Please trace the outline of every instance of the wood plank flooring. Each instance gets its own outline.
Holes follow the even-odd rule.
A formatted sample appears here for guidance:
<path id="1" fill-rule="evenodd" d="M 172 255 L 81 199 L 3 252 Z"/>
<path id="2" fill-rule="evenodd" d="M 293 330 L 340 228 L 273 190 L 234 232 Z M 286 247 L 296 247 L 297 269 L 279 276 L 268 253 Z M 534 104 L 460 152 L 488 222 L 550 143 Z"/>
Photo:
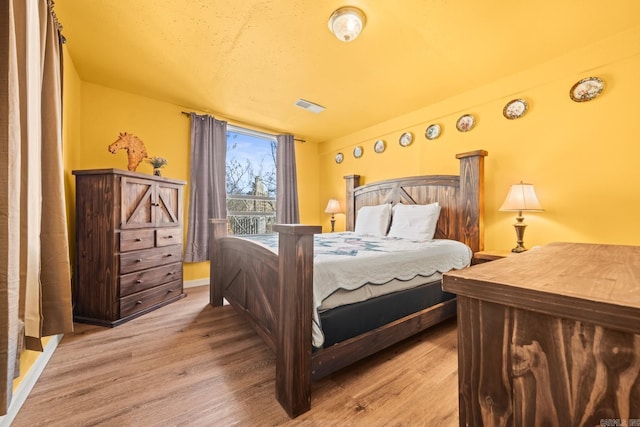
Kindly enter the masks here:
<path id="1" fill-rule="evenodd" d="M 458 426 L 457 378 L 457 344 L 455 320 L 448 321 L 315 383 L 313 387 L 311 411 L 291 420 L 274 398 L 275 359 L 273 354 L 230 306 L 214 308 L 208 305 L 208 286 L 186 289 L 188 297 L 113 329 L 75 323 L 75 333 L 66 335 L 11 426 L 15 426 L 258 426 L 334 425 L 349 426 Z"/>

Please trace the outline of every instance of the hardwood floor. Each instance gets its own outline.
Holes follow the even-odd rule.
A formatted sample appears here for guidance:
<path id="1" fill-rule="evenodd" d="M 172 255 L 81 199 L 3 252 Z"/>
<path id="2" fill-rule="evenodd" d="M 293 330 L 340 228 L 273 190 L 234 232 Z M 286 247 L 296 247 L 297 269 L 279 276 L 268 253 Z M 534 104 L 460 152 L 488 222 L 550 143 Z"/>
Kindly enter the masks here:
<path id="1" fill-rule="evenodd" d="M 448 321 L 318 382 L 313 385 L 311 410 L 291 421 L 274 398 L 275 359 L 273 354 L 229 306 L 214 308 L 208 305 L 208 287 L 186 288 L 186 298 L 112 329 L 75 323 L 76 331 L 65 336 L 39 380 L 14 421 L 13 426 L 253 426 L 333 425 L 350 426 L 458 426 L 457 377 L 457 344 L 455 320 Z"/>

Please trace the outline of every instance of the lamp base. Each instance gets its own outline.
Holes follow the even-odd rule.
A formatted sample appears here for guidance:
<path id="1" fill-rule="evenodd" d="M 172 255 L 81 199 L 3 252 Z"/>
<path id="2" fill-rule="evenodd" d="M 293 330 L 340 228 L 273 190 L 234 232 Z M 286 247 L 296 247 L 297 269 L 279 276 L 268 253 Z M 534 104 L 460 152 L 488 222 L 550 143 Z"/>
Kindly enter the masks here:
<path id="1" fill-rule="evenodd" d="M 517 246 L 510 251 L 514 253 L 519 253 L 523 252 L 527 250 L 524 246 L 523 238 L 525 229 L 527 225 L 522 222 L 525 219 L 521 216 L 516 217 L 517 223 L 514 224 L 514 226 L 517 238 Z"/>
<path id="2" fill-rule="evenodd" d="M 335 220 L 333 215 L 332 213 L 332 217 L 330 221 L 331 223 L 331 231 L 333 234 L 335 225 Z"/>

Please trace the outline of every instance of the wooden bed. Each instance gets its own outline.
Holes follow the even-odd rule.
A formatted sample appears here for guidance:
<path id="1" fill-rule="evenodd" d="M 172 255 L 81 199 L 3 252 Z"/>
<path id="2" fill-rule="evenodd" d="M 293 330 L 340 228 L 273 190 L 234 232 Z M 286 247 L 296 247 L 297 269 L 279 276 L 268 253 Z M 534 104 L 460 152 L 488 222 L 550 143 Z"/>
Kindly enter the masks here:
<path id="1" fill-rule="evenodd" d="M 279 256 L 263 246 L 236 237 L 227 236 L 227 219 L 211 219 L 211 267 L 210 302 L 212 306 L 221 306 L 224 298 L 243 316 L 276 354 L 276 398 L 292 418 L 310 410 L 312 380 L 319 379 L 455 315 L 456 299 L 441 303 L 335 345 L 313 351 L 312 345 L 313 275 L 313 234 L 321 232 L 321 227 L 296 224 L 273 226 L 279 234 Z M 483 230 L 484 158 L 488 152 L 480 150 L 456 155 L 460 163 L 460 175 L 436 175 L 394 179 L 360 186 L 360 175 L 346 176 L 346 231 L 353 231 L 357 211 L 360 207 L 385 203 L 424 204 L 439 201 L 441 208 L 435 238 L 457 240 L 466 244 L 475 252 L 483 249 Z"/>

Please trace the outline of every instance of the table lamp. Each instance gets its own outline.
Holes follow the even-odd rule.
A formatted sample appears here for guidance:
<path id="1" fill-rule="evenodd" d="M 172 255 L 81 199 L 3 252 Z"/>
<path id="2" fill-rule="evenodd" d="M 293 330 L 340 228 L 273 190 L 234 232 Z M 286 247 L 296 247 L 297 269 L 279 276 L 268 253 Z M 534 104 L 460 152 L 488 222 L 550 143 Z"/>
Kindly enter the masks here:
<path id="1" fill-rule="evenodd" d="M 523 237 L 526 226 L 523 222 L 524 218 L 521 212 L 543 212 L 542 207 L 536 195 L 535 190 L 533 185 L 524 183 L 522 181 L 518 184 L 512 185 L 506 198 L 499 211 L 517 211 L 516 223 L 514 225 L 517 238 L 517 246 L 510 251 L 516 253 L 523 252 L 527 250 L 524 246 Z"/>
<path id="2" fill-rule="evenodd" d="M 328 203 L 325 210 L 325 213 L 330 213 L 331 215 L 331 232 L 334 232 L 335 220 L 335 214 L 338 213 L 342 213 L 339 202 L 335 199 L 329 199 Z"/>

